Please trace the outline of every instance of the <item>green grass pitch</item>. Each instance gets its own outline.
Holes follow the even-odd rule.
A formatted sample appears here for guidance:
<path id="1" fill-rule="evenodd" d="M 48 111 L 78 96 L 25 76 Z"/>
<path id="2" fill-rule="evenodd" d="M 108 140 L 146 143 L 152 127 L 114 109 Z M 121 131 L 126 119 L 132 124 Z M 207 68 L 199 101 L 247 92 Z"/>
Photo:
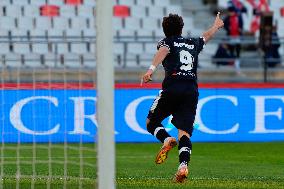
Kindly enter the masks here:
<path id="1" fill-rule="evenodd" d="M 116 171 L 117 177 L 116 181 L 118 189 L 156 189 L 195 188 L 204 189 L 208 188 L 223 189 L 228 189 L 232 188 L 237 189 L 243 188 L 284 189 L 284 142 L 277 143 L 194 143 L 193 148 L 192 158 L 190 166 L 190 175 L 187 181 L 182 184 L 173 183 L 172 179 L 176 171 L 178 164 L 178 152 L 176 148 L 171 151 L 167 160 L 163 165 L 155 165 L 154 160 L 156 153 L 160 149 L 160 144 L 144 143 L 130 144 L 124 143 L 116 145 L 116 163 L 117 167 Z M 64 164 L 64 150 L 61 144 L 54 145 L 54 143 L 48 151 L 48 145 L 42 144 L 36 145 L 36 149 L 32 151 L 32 145 L 22 144 L 17 152 L 15 145 L 9 144 L 5 144 L 1 152 L 1 170 L 4 176 L 0 183 L 3 188 L 16 188 L 17 183 L 21 189 L 31 188 L 32 177 L 30 175 L 36 174 L 38 176 L 33 180 L 36 189 L 47 188 L 47 184 L 52 188 L 63 188 L 64 184 L 68 188 L 79 188 L 80 184 L 84 189 L 92 188 L 96 188 L 96 160 L 95 156 L 96 152 L 94 145 L 86 144 L 80 147 L 79 144 L 69 144 L 65 154 L 68 158 L 68 162 Z M 21 177 L 17 182 L 15 178 L 17 167 L 20 168 Z M 68 176 L 64 183 L 63 174 L 64 176 L 64 166 L 68 168 L 66 173 Z M 49 173 L 52 173 L 53 178 L 48 180 Z M 31 157 L 33 153 L 36 153 L 36 158 Z M 36 162 L 34 168 L 31 163 L 32 161 Z M 17 153 L 21 156 L 17 160 Z M 50 153 L 50 159 L 47 157 Z"/>

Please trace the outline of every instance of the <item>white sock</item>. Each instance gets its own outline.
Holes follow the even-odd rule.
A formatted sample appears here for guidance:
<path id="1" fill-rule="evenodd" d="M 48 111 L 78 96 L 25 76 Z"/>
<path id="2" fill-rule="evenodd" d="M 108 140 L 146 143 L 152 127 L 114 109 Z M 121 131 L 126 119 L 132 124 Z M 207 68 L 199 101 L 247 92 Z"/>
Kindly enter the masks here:
<path id="1" fill-rule="evenodd" d="M 166 139 L 165 137 L 164 143 L 170 139 L 172 137 L 167 137 Z"/>
<path id="2" fill-rule="evenodd" d="M 178 168 L 179 169 L 184 166 L 187 166 L 187 163 L 186 162 L 182 162 L 182 164 L 181 162 Z"/>

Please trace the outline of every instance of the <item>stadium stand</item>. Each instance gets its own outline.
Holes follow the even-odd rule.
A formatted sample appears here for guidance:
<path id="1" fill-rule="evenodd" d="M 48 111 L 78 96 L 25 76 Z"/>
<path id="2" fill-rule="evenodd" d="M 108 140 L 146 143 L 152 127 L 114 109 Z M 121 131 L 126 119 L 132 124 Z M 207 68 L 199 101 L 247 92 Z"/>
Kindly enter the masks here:
<path id="1" fill-rule="evenodd" d="M 91 67 L 95 67 L 95 49 L 90 47 L 94 45 L 96 36 L 95 25 L 95 13 L 96 2 L 93 0 L 2 0 L 0 6 L 0 36 L 2 40 L 8 39 L 12 42 L 1 45 L 1 59 L 4 66 L 10 66 L 20 65 L 34 67 L 44 67 L 61 66 L 73 67 L 85 65 Z M 115 4 L 113 10 L 114 42 L 114 56 L 116 69 L 128 69 L 143 67 L 147 67 L 155 52 L 157 41 L 164 35 L 161 27 L 162 17 L 170 13 L 176 13 L 183 16 L 185 25 L 183 36 L 199 36 L 212 22 L 214 18 L 214 11 L 217 7 L 226 9 L 227 5 L 227 0 L 219 0 L 217 5 L 203 4 L 207 1 L 185 0 L 115 0 Z M 276 10 L 274 16 L 278 26 L 278 34 L 284 37 L 284 23 L 283 14 L 284 2 L 280 0 L 269 1 L 271 9 Z M 205 69 L 217 67 L 212 62 L 212 58 L 218 46 L 218 40 L 207 46 L 202 53 L 200 67 Z M 248 13 L 245 17 L 245 29 L 248 30 L 251 24 L 248 21 L 252 19 L 252 8 L 246 0 L 244 3 L 248 9 Z M 262 64 L 258 61 L 251 61 L 252 63 L 241 64 L 241 66 L 252 66 L 258 67 Z M 259 54 L 250 52 L 243 52 L 241 58 L 253 57 Z M 218 33 L 220 39 L 225 36 L 225 32 L 222 31 Z M 8 58 L 14 59 L 13 63 L 9 62 Z M 284 55 L 283 45 L 280 53 Z M 56 60 L 56 64 L 51 62 Z"/>
<path id="2" fill-rule="evenodd" d="M 45 57 L 46 53 L 49 57 L 51 53 L 58 53 L 63 60 L 67 60 L 65 56 L 70 56 L 76 60 L 79 58 L 71 53 L 76 52 L 79 56 L 83 57 L 90 52 L 85 48 L 80 48 L 86 45 L 86 41 L 82 40 L 87 37 L 94 38 L 96 34 L 95 29 L 95 9 L 96 3 L 92 0 L 21 0 L 6 0 L 1 2 L 0 13 L 1 14 L 0 23 L 1 31 L 0 36 L 15 39 L 19 37 L 26 38 L 26 42 L 11 44 L 13 51 L 2 51 L 4 52 L 24 55 L 33 54 L 30 58 Z M 124 66 L 129 67 L 144 65 L 139 63 L 144 57 L 148 58 L 152 56 L 155 50 L 155 44 L 159 38 L 163 35 L 161 27 L 161 18 L 170 12 L 182 13 L 180 5 L 171 5 L 170 0 L 147 0 L 143 1 L 129 0 L 117 0 L 114 9 L 114 35 L 117 39 L 118 45 L 127 46 L 127 52 L 120 51 L 118 54 L 116 48 L 114 52 L 120 56 L 115 58 L 118 67 Z M 41 38 L 46 41 L 39 44 L 31 43 L 32 40 Z M 188 28 L 192 28 L 193 21 L 189 17 L 186 21 Z M 45 65 L 45 58 L 41 59 L 42 64 L 34 64 L 34 66 L 40 66 Z M 143 41 L 137 44 L 126 43 L 130 41 Z M 69 43 L 58 43 L 63 39 L 69 41 Z M 76 40 L 77 43 L 70 46 L 72 40 Z M 127 61 L 126 53 L 133 61 Z M 29 66 L 33 66 L 32 62 L 29 62 Z M 73 50 L 78 47 L 79 51 Z M 29 57 L 23 56 L 24 60 Z M 82 39 L 81 45 L 78 43 Z M 144 41 L 149 40 L 149 44 Z M 23 61 L 24 64 L 29 61 Z M 123 59 L 124 63 L 120 64 Z M 150 45 L 153 45 L 151 50 Z M 69 67 L 72 64 L 68 63 Z"/>

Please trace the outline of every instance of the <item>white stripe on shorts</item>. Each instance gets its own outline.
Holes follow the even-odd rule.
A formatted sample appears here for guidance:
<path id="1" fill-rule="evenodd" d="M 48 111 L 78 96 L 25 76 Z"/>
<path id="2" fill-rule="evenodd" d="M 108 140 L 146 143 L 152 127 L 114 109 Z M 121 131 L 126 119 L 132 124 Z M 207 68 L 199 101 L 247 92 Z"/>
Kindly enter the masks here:
<path id="1" fill-rule="evenodd" d="M 162 129 L 164 129 L 164 127 L 157 127 L 154 132 L 154 136 L 156 137 L 157 133 Z"/>
<path id="2" fill-rule="evenodd" d="M 154 101 L 150 109 L 151 112 L 153 113 L 156 108 L 158 104 L 159 99 L 160 100 L 162 93 L 162 89 L 161 91 L 160 89 L 159 94 Z"/>

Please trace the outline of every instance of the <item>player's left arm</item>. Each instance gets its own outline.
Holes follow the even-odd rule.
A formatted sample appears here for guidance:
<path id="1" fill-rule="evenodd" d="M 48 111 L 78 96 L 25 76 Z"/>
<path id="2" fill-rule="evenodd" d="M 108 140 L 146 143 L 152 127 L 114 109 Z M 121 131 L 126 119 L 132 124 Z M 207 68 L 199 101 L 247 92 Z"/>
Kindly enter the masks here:
<path id="1" fill-rule="evenodd" d="M 213 25 L 214 26 L 212 26 L 206 31 L 202 34 L 203 39 L 204 38 L 206 44 L 212 37 L 213 37 L 218 30 L 224 26 L 224 22 L 223 21 L 220 17 L 220 12 L 218 12 L 214 22 Z"/>

